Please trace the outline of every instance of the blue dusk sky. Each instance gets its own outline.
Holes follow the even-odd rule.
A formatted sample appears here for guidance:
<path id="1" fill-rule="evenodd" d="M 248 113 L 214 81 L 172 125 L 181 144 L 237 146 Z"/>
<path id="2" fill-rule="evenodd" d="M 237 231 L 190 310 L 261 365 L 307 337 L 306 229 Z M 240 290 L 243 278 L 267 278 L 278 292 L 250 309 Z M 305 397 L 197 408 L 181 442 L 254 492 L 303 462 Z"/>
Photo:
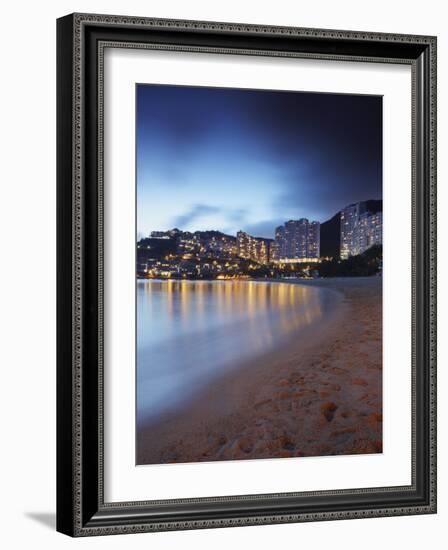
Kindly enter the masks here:
<path id="1" fill-rule="evenodd" d="M 324 222 L 349 203 L 362 200 L 382 198 L 382 97 L 374 96 L 156 85 L 138 84 L 137 89 L 137 237 L 148 236 L 151 231 L 177 228 L 188 231 L 215 229 L 234 235 L 240 229 L 256 236 L 273 238 L 275 227 L 290 219 L 306 218 Z"/>

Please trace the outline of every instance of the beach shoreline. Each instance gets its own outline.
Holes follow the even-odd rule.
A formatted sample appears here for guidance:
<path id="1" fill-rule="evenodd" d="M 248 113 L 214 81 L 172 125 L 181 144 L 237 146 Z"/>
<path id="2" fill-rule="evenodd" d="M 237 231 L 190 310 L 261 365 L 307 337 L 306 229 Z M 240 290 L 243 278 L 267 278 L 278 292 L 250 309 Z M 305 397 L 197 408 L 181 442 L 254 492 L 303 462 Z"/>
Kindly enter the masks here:
<path id="1" fill-rule="evenodd" d="M 380 277 L 304 280 L 280 280 L 276 282 L 326 288 L 343 295 L 333 311 L 315 324 L 302 331 L 281 350 L 275 350 L 244 364 L 200 392 L 193 402 L 172 414 L 167 414 L 157 422 L 138 426 L 136 464 L 182 463 L 189 462 L 346 454 L 377 453 L 382 451 L 382 306 Z"/>

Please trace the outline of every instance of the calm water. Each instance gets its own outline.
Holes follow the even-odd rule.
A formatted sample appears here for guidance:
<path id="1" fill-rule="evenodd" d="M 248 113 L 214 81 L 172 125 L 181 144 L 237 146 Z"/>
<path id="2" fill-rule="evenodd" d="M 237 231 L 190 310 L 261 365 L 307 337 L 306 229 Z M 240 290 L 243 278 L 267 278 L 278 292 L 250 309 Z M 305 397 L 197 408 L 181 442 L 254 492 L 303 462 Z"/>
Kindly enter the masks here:
<path id="1" fill-rule="evenodd" d="M 272 350 L 296 335 L 300 330 L 318 320 L 334 299 L 334 294 L 324 289 L 284 283 L 273 283 L 249 281 L 177 281 L 137 280 L 137 417 L 139 423 L 154 420 L 162 414 L 174 410 L 180 405 L 189 400 L 207 384 L 217 377 L 239 366 L 242 362 Z"/>

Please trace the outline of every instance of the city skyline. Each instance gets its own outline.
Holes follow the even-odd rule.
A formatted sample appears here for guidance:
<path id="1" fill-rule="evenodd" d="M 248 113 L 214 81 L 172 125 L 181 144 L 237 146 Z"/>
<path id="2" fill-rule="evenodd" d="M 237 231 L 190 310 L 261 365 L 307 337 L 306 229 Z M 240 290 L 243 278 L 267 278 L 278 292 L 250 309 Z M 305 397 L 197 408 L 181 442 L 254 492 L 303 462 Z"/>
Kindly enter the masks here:
<path id="1" fill-rule="evenodd" d="M 275 229 L 274 238 L 251 235 L 240 229 L 234 235 L 212 228 L 206 230 L 194 229 L 186 231 L 180 228 L 173 228 L 153 230 L 147 235 L 137 236 L 137 242 L 146 238 L 155 238 L 175 233 L 183 233 L 193 235 L 197 233 L 218 232 L 224 236 L 242 240 L 246 244 L 238 244 L 239 248 L 246 251 L 241 256 L 248 256 L 247 250 L 254 247 L 270 246 L 269 240 L 274 244 L 276 258 L 291 258 L 295 257 L 308 258 L 318 258 L 322 256 L 320 249 L 321 233 L 321 226 L 332 225 L 337 218 L 339 226 L 339 254 L 342 259 L 346 259 L 350 256 L 360 254 L 372 246 L 377 245 L 382 245 L 382 228 L 383 224 L 382 209 L 382 200 L 375 200 L 371 199 L 347 205 L 332 216 L 332 218 L 323 223 L 305 218 L 298 220 L 287 220 Z M 266 254 L 272 258 L 272 250 L 268 250 Z M 264 246 L 261 241 L 265 242 Z"/>
<path id="2" fill-rule="evenodd" d="M 287 221 L 306 218 L 323 222 L 349 203 L 381 198 L 382 192 L 381 166 L 382 162 L 382 101 L 380 97 L 314 93 L 148 85 L 137 85 L 137 231 L 139 238 L 150 234 L 151 230 L 178 227 L 185 231 L 215 229 L 234 236 L 239 230 L 264 238 L 275 238 L 275 228 Z"/>
<path id="3" fill-rule="evenodd" d="M 342 264 L 353 256 L 367 255 L 347 269 L 351 275 L 373 274 L 382 270 L 382 211 L 379 201 L 366 201 L 348 205 L 339 212 L 339 223 L 335 226 L 333 222 L 333 236 L 339 240 L 338 248 L 326 257 L 321 252 L 321 224 L 316 221 L 305 219 L 287 221 L 275 229 L 275 239 L 257 237 L 240 230 L 235 236 L 214 230 L 202 231 L 185 231 L 175 228 L 165 231 L 152 231 L 150 236 L 137 241 L 137 278 L 227 279 L 254 278 L 315 277 L 324 274 L 343 275 L 348 271 Z M 327 241 L 325 250 L 329 250 Z M 329 238 L 328 232 L 325 239 Z"/>

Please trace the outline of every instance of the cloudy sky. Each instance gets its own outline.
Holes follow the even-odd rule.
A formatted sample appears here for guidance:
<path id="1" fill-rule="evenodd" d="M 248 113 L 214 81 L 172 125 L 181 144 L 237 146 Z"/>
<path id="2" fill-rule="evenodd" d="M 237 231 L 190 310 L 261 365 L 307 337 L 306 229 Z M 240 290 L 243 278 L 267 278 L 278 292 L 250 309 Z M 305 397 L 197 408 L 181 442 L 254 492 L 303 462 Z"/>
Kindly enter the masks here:
<path id="1" fill-rule="evenodd" d="M 377 96 L 370 96 L 154 85 L 137 85 L 137 229 L 139 236 L 146 236 L 153 230 L 164 230 L 175 227 L 184 230 L 216 229 L 234 235 L 240 228 L 256 236 L 273 237 L 275 227 L 287 220 L 305 217 L 311 220 L 326 221 L 347 204 L 361 200 L 382 198 L 382 98 Z"/>

